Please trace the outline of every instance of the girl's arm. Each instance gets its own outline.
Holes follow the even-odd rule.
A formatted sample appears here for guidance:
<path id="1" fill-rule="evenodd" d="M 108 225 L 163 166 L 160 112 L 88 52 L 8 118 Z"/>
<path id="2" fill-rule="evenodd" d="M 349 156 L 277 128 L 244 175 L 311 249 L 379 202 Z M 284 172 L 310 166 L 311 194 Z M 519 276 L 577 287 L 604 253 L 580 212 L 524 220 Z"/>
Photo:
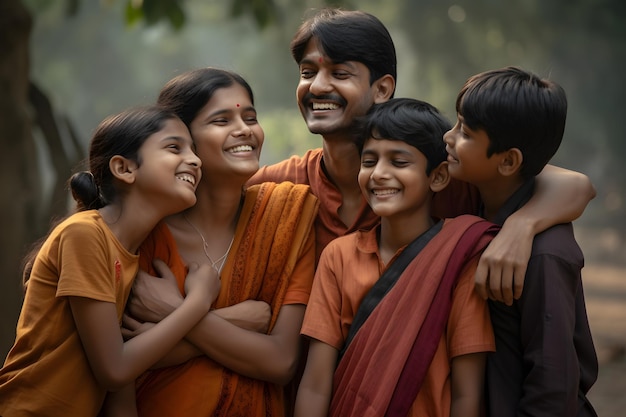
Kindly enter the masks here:
<path id="1" fill-rule="evenodd" d="M 151 329 L 124 343 L 118 322 L 115 304 L 82 297 L 70 297 L 69 302 L 79 335 L 94 375 L 100 384 L 109 391 L 119 390 L 131 382 L 165 354 L 171 350 L 175 345 L 208 311 L 212 302 L 217 296 L 220 284 L 217 275 L 210 266 L 206 265 L 189 274 L 186 284 L 187 295 L 178 308 Z"/>
<path id="2" fill-rule="evenodd" d="M 521 296 L 528 261 L 530 257 L 534 236 L 554 225 L 574 221 L 582 214 L 586 206 L 595 196 L 595 189 L 586 175 L 554 166 L 548 164 L 537 177 L 536 188 L 533 196 L 523 207 L 507 218 L 501 230 L 486 249 L 480 259 L 475 275 L 476 289 L 484 299 L 490 298 L 511 305 L 513 301 Z"/>
<path id="3" fill-rule="evenodd" d="M 339 351 L 330 345 L 315 339 L 311 339 L 304 373 L 298 389 L 295 406 L 295 417 L 323 417 L 327 416 L 332 394 L 332 384 Z"/>
<path id="4" fill-rule="evenodd" d="M 269 305 L 263 301 L 247 300 L 229 307 L 213 310 L 213 312 L 224 319 L 240 328 L 260 333 L 267 333 L 271 316 L 271 310 Z M 152 369 L 178 365 L 183 363 L 191 359 L 205 354 L 198 349 L 191 343 L 183 339 L 166 355 L 153 365 Z M 140 322 L 124 313 L 123 322 L 122 333 L 125 339 L 129 339 L 142 333 L 154 325 L 152 322 Z M 151 318 L 159 322 L 160 318 Z M 157 277 L 151 277 L 152 280 Z M 172 290 L 176 291 L 176 287 Z"/>
<path id="5" fill-rule="evenodd" d="M 213 360 L 241 375 L 278 384 L 285 384 L 293 378 L 300 355 L 300 330 L 306 306 L 302 304 L 282 305 L 278 313 L 277 320 L 270 334 L 262 334 L 241 328 L 222 318 L 216 311 L 212 311 L 203 318 L 185 338 Z M 177 291 L 165 289 L 155 291 L 153 287 L 162 285 L 159 279 L 149 278 L 135 284 L 134 297 L 128 305 L 129 312 L 136 319 L 143 321 L 159 321 L 171 306 L 163 305 L 159 291 Z M 312 233 L 303 247 L 291 279 L 312 279 L 315 264 L 314 237 Z M 248 323 L 259 322 L 256 317 Z M 168 271 L 157 271 L 166 275 Z"/>
<path id="6" fill-rule="evenodd" d="M 450 417 L 480 417 L 483 406 L 484 384 L 484 377 L 486 358 L 486 353 L 482 352 L 457 356 L 452 359 L 451 368 L 451 406 Z"/>
<path id="7" fill-rule="evenodd" d="M 97 417 L 138 417 L 136 406 L 135 386 L 134 382 L 117 392 L 108 392 L 102 408 Z"/>

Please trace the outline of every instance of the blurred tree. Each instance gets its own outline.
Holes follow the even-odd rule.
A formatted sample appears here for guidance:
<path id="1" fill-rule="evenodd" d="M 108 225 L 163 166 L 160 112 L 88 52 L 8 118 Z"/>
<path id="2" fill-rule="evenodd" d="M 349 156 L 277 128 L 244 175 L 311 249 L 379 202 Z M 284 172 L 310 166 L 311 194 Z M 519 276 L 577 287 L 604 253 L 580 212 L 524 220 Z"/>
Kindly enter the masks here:
<path id="1" fill-rule="evenodd" d="M 431 0 L 395 0 L 382 3 L 372 0 L 341 1 L 345 7 L 371 11 L 388 24 L 399 52 L 399 95 L 419 97 L 435 103 L 450 117 L 454 117 L 454 97 L 468 75 L 487 69 L 507 65 L 518 65 L 559 80 L 568 91 L 570 109 L 565 146 L 561 147 L 556 161 L 563 161 L 603 182 L 593 206 L 602 205 L 603 215 L 593 218 L 611 225 L 624 216 L 623 196 L 626 183 L 626 171 L 621 168 L 621 160 L 626 152 L 620 126 L 626 80 L 619 70 L 626 60 L 626 3 L 620 0 L 518 0 L 510 3 L 491 0 L 456 0 L 450 3 Z M 3 194 L 11 197 L 11 204 L 2 205 L 3 229 L 0 264 L 0 354 L 11 344 L 21 299 L 19 261 L 31 242 L 46 232 L 52 219 L 66 214 L 67 194 L 63 189 L 69 173 L 84 153 L 78 140 L 73 139 L 71 126 L 55 112 L 45 95 L 29 82 L 29 41 L 32 19 L 56 3 L 45 0 L 23 0 L 31 9 L 25 9 L 19 0 L 0 0 L 0 83 L 4 93 L 1 97 L 0 137 L 4 146 L 1 155 Z M 179 0 L 111 0 L 94 5 L 80 0 L 65 0 L 66 16 L 76 16 L 87 7 L 103 7 L 117 3 L 120 22 L 135 26 L 152 27 L 165 22 L 175 31 L 193 29 L 193 34 L 178 43 L 171 35 L 158 38 L 160 55 L 185 47 L 193 65 L 203 65 L 237 49 L 234 65 L 248 78 L 271 61 L 272 76 L 254 86 L 258 101 L 277 99 L 284 103 L 293 100 L 293 92 L 284 85 L 294 69 L 277 61 L 286 41 L 282 36 L 264 36 L 263 42 L 277 42 L 269 52 L 241 40 L 255 31 L 264 29 L 263 34 L 290 30 L 285 21 L 292 23 L 306 9 L 338 1 L 244 0 L 203 2 L 200 9 L 209 11 L 203 18 L 224 20 L 245 18 L 247 25 L 238 38 L 218 40 L 222 48 L 201 57 L 208 31 L 188 25 L 198 10 L 198 2 Z M 127 38 L 114 48 L 112 44 L 118 40 L 110 33 L 121 30 L 108 22 L 106 29 L 98 19 L 84 23 L 91 30 L 77 35 L 73 32 L 55 33 L 46 48 L 56 50 L 56 45 L 78 45 L 98 52 L 81 61 L 92 61 L 108 71 L 93 95 L 83 97 L 78 106 L 104 108 L 113 105 L 110 91 L 117 87 L 113 74 L 132 78 L 129 100 L 136 101 L 141 91 L 137 86 L 150 83 L 169 70 L 144 71 L 158 62 L 148 48 L 141 48 Z M 280 158 L 274 145 L 298 153 L 293 146 L 307 146 L 294 139 L 305 130 L 301 119 L 286 115 L 284 108 L 276 110 L 276 119 L 263 121 L 268 137 L 264 158 Z M 60 64 L 67 77 L 84 85 L 93 84 L 95 72 L 79 61 Z M 43 152 L 52 167 L 52 175 L 44 179 L 36 160 Z M 43 196 L 42 181 L 53 183 L 52 199 Z M 72 83 L 67 94 L 75 94 L 77 83 Z M 126 59 L 126 53 L 140 58 Z M 61 137 L 59 130 L 71 133 Z"/>
<path id="2" fill-rule="evenodd" d="M 73 131 L 72 125 L 55 111 L 47 97 L 29 78 L 29 46 L 33 17 L 53 5 L 46 0 L 0 0 L 0 84 L 3 92 L 0 96 L 0 140 L 4 151 L 0 154 L 1 180 L 3 193 L 11 203 L 2 205 L 0 215 L 2 224 L 0 269 L 0 359 L 5 356 L 14 339 L 15 326 L 22 300 L 21 273 L 21 261 L 33 242 L 46 233 L 51 223 L 67 214 L 67 195 L 64 183 L 73 168 L 86 153 Z M 124 0 L 125 6 L 123 18 L 128 25 L 142 23 L 149 27 L 165 21 L 176 31 L 182 29 L 187 21 L 184 0 Z M 229 0 L 229 15 L 231 19 L 246 15 L 251 16 L 259 31 L 277 23 L 283 18 L 274 0 Z M 81 7 L 81 0 L 65 0 L 67 17 L 76 15 Z M 42 151 L 52 167 L 52 178 L 43 178 L 41 168 Z M 42 185 L 44 179 L 52 183 L 51 199 L 45 197 Z M 336 0 L 333 4 L 347 4 Z"/>
<path id="3" fill-rule="evenodd" d="M 622 235 L 626 234 L 626 200 L 626 172 L 621 163 L 626 153 L 626 141 L 621 131 L 622 115 L 626 108 L 623 97 L 626 90 L 626 78 L 619 69 L 626 63 L 626 3 L 622 0 L 529 0 L 510 2 L 500 2 L 492 0 L 456 0 L 450 3 L 432 0 L 400 1 L 399 22 L 418 54 L 418 76 L 413 79 L 419 96 L 432 98 L 449 116 L 454 117 L 454 103 L 456 94 L 468 76 L 489 69 L 512 65 L 520 66 L 558 81 L 567 91 L 569 104 L 568 119 L 564 141 L 555 159 L 556 163 L 568 161 L 569 167 L 576 167 L 602 183 L 598 185 L 598 197 L 592 206 L 599 206 L 605 215 L 585 216 L 596 225 L 610 226 L 618 229 Z"/>

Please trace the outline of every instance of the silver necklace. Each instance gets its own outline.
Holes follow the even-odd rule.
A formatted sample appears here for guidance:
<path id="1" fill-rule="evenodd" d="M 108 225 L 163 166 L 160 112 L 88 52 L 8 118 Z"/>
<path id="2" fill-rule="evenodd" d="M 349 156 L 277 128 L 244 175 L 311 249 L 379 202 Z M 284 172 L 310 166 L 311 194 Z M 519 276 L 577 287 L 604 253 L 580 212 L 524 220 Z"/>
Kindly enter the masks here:
<path id="1" fill-rule="evenodd" d="M 208 252 L 208 244 L 206 240 L 201 232 L 189 219 L 185 214 L 182 215 L 189 225 L 198 233 L 202 241 L 204 253 L 210 263 L 212 268 L 219 274 L 220 274 L 223 267 L 226 259 L 231 249 L 234 239 L 234 233 L 226 252 L 220 257 L 214 261 L 210 256 Z"/>

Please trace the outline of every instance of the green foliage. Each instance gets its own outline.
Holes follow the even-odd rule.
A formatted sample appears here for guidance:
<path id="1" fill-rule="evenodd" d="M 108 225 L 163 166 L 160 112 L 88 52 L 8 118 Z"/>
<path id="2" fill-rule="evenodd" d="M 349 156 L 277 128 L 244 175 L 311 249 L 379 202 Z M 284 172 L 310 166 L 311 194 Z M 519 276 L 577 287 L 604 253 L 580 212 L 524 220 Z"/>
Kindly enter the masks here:
<path id="1" fill-rule="evenodd" d="M 245 14 L 249 14 L 253 16 L 258 25 L 261 29 L 265 28 L 277 21 L 278 10 L 275 4 L 272 0 L 233 0 L 231 8 L 231 17 L 238 18 Z"/>
<path id="2" fill-rule="evenodd" d="M 185 13 L 180 3 L 180 0 L 144 0 L 140 1 L 128 0 L 125 9 L 125 19 L 128 25 L 133 25 L 143 20 L 148 26 L 152 26 L 164 20 L 169 22 L 171 26 L 174 30 L 178 30 L 182 29 L 186 21 Z"/>

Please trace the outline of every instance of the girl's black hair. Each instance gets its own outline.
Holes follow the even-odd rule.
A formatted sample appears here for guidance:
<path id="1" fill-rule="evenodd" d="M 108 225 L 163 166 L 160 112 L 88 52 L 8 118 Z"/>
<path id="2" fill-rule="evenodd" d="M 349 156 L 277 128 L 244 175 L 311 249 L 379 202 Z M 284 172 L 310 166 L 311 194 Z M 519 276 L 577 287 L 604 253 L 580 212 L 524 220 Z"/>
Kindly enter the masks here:
<path id="1" fill-rule="evenodd" d="M 113 156 L 118 155 L 141 164 L 139 153 L 140 148 L 149 137 L 162 129 L 167 121 L 173 119 L 179 119 L 173 112 L 158 106 L 145 106 L 132 108 L 104 119 L 95 130 L 90 143 L 88 161 L 88 170 L 74 173 L 69 180 L 69 187 L 76 204 L 75 212 L 101 208 L 117 199 L 120 193 L 109 166 L 109 162 Z M 36 255 L 49 234 L 36 242 L 33 248 L 23 261 L 23 283 L 25 287 L 29 278 Z M 62 219 L 53 224 L 58 224 Z"/>

